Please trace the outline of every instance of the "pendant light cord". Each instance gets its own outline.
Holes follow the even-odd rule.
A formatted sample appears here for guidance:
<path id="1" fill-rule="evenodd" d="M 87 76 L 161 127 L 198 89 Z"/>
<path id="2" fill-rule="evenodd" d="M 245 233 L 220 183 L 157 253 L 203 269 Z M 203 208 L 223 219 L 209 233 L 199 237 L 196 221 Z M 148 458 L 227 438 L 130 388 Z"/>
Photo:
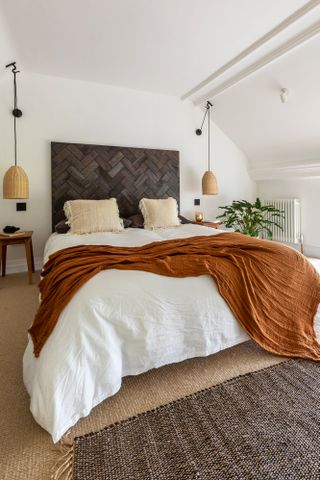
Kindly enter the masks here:
<path id="1" fill-rule="evenodd" d="M 209 107 L 207 104 L 206 109 L 201 125 L 201 126 L 199 130 L 202 131 L 205 120 L 208 113 Z"/>
<path id="2" fill-rule="evenodd" d="M 211 150 L 210 127 L 211 126 L 210 121 L 210 107 L 208 104 L 207 108 L 208 128 L 208 171 L 210 171 L 210 164 Z"/>
<path id="3" fill-rule="evenodd" d="M 17 166 L 17 139 L 16 122 L 16 117 L 14 117 L 14 152 L 15 166 Z"/>
<path id="4" fill-rule="evenodd" d="M 14 150 L 15 162 L 15 166 L 17 166 L 17 132 L 16 121 L 16 117 L 14 114 Z M 14 80 L 14 110 L 16 110 L 17 106 L 17 90 L 16 75 L 17 73 L 14 68 L 13 70 Z"/>
<path id="5" fill-rule="evenodd" d="M 205 111 L 200 129 L 198 129 L 194 132 L 198 135 L 202 135 L 202 129 L 206 118 L 207 116 L 208 130 L 208 171 L 211 171 L 211 129 L 210 114 L 210 110 L 213 105 L 210 101 L 207 101 L 206 107 L 206 111 Z"/>
<path id="6" fill-rule="evenodd" d="M 22 113 L 21 110 L 18 109 L 17 104 L 17 85 L 16 76 L 19 71 L 18 71 L 16 66 L 16 62 L 11 62 L 10 64 L 6 65 L 6 68 L 12 67 L 12 71 L 14 78 L 13 83 L 14 105 L 12 113 L 14 117 L 14 150 L 15 166 L 17 166 L 17 128 L 16 121 L 17 117 L 21 117 Z"/>

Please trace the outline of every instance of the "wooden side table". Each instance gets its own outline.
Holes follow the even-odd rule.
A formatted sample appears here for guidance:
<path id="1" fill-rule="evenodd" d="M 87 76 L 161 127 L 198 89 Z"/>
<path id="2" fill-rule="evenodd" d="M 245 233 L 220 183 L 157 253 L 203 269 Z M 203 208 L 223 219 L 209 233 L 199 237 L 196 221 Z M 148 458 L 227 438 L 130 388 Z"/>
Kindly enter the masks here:
<path id="1" fill-rule="evenodd" d="M 194 221 L 191 223 L 198 225 L 200 225 L 213 228 L 218 229 L 221 224 L 220 222 L 210 222 L 206 221 L 198 222 Z"/>
<path id="2" fill-rule="evenodd" d="M 4 277 L 6 273 L 6 262 L 7 246 L 14 244 L 24 244 L 25 248 L 28 271 L 29 283 L 32 284 L 33 278 L 33 274 L 35 270 L 34 264 L 34 260 L 32 242 L 32 237 L 33 231 L 27 231 L 23 234 L 10 236 L 5 236 L 0 233 L 0 266 L 2 262 L 2 277 Z"/>

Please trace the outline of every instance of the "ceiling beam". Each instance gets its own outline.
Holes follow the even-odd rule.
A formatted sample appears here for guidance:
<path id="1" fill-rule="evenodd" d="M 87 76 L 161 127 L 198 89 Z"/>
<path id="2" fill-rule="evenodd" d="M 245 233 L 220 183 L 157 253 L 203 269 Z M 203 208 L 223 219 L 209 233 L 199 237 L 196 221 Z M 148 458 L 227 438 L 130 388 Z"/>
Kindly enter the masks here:
<path id="1" fill-rule="evenodd" d="M 319 33 L 319 21 L 306 28 L 303 32 L 300 32 L 267 54 L 262 56 L 254 62 L 241 69 L 237 73 L 226 79 L 222 78 L 220 83 L 216 81 L 219 77 L 225 77 L 237 67 L 244 63 L 248 63 L 248 59 L 268 44 L 272 42 L 279 35 L 287 30 L 313 10 L 320 5 L 320 0 L 311 0 L 291 15 L 278 25 L 224 65 L 181 97 L 182 100 L 191 99 L 197 106 L 207 99 L 211 99 L 237 83 L 253 73 Z"/>
<path id="2" fill-rule="evenodd" d="M 308 40 L 320 33 L 320 21 L 317 22 L 282 45 L 252 64 L 242 70 L 238 73 L 216 87 L 208 91 L 204 96 L 200 96 L 194 100 L 194 104 L 197 105 L 201 104 L 205 100 L 214 98 L 226 90 L 237 84 L 241 81 L 284 55 Z"/>

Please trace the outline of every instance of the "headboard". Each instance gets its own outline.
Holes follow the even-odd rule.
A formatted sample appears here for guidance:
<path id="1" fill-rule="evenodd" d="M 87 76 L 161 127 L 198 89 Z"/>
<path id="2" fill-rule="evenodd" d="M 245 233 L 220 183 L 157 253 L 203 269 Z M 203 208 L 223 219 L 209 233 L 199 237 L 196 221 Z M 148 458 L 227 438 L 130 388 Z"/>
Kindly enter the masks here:
<path id="1" fill-rule="evenodd" d="M 117 199 L 121 217 L 127 217 L 139 211 L 138 204 L 141 198 L 163 198 L 172 197 L 177 199 L 179 205 L 180 195 L 179 168 L 179 151 L 177 151 L 97 145 L 51 142 L 52 179 L 52 228 L 64 218 L 63 207 L 65 201 L 75 199 L 102 199 L 113 197 Z"/>

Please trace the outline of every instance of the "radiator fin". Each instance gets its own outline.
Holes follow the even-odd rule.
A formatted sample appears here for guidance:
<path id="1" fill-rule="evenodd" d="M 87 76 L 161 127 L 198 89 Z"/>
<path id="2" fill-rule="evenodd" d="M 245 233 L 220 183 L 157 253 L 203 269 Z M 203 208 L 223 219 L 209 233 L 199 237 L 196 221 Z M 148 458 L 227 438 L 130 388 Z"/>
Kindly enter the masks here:
<path id="1" fill-rule="evenodd" d="M 291 199 L 284 199 L 262 200 L 263 205 L 270 205 L 283 211 L 285 216 L 283 223 L 280 221 L 279 223 L 283 225 L 283 230 L 282 230 L 276 226 L 269 227 L 272 231 L 273 235 L 273 240 L 281 242 L 297 244 L 301 243 L 301 208 L 300 199 L 295 198 Z"/>

